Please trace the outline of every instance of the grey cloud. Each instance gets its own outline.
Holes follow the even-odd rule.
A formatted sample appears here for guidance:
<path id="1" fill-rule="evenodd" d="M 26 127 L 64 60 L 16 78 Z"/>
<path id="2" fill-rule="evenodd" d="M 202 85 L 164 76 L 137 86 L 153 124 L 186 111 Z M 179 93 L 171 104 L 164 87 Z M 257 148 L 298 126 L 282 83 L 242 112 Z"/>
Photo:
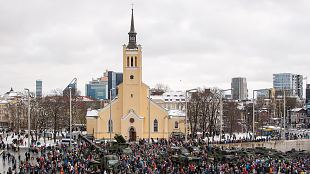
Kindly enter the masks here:
<path id="1" fill-rule="evenodd" d="M 222 0 L 217 1 L 205 0 L 189 1 L 183 0 L 161 1 L 150 1 L 136 0 L 135 5 L 135 23 L 138 34 L 138 41 L 143 47 L 143 80 L 151 86 L 160 82 L 165 83 L 175 89 L 184 89 L 197 86 L 216 86 L 224 88 L 230 87 L 230 79 L 234 76 L 244 76 L 248 78 L 249 88 L 271 87 L 272 73 L 281 72 L 292 72 L 308 75 L 310 35 L 309 1 L 292 1 L 288 0 L 280 1 L 272 0 L 252 1 L 236 0 L 238 1 Z M 107 69 L 122 71 L 122 44 L 127 43 L 130 18 L 130 2 L 118 0 L 114 1 L 52 1 L 42 0 L 19 1 L 15 0 L 9 1 L 0 0 L 0 58 L 1 62 L 0 73 L 0 92 L 4 92 L 12 86 L 21 89 L 32 86 L 34 90 L 34 81 L 39 78 L 43 80 L 44 89 L 46 93 L 55 88 L 60 88 L 74 77 L 78 77 L 80 90 L 84 93 L 84 84 L 92 78 L 99 76 Z"/>

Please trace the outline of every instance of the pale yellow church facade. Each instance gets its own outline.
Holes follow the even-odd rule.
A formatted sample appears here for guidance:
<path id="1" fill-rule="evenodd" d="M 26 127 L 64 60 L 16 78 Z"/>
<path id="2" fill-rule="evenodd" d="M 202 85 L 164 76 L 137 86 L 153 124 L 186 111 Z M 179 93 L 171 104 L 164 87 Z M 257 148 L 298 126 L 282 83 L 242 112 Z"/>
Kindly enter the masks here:
<path id="1" fill-rule="evenodd" d="M 184 122 L 185 116 L 182 112 L 169 111 L 163 108 L 150 99 L 149 90 L 151 88 L 142 82 L 142 50 L 141 45 L 137 45 L 136 40 L 136 34 L 134 26 L 133 10 L 132 9 L 130 32 L 128 33 L 129 37 L 129 42 L 127 45 L 123 45 L 123 83 L 118 86 L 118 96 L 112 100 L 112 102 L 100 110 L 96 110 L 88 111 L 86 118 L 87 134 L 93 134 L 96 139 L 114 137 L 115 134 L 122 134 L 126 140 L 133 141 L 144 138 L 167 138 L 174 132 L 185 132 Z"/>

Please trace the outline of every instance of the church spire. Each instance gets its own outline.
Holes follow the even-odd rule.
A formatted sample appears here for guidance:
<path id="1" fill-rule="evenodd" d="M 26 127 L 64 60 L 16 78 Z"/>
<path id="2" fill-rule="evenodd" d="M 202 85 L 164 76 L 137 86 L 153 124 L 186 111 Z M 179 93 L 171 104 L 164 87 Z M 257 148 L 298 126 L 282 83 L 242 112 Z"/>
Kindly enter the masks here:
<path id="1" fill-rule="evenodd" d="M 136 49 L 137 47 L 136 40 L 136 36 L 137 32 L 136 34 L 134 24 L 133 7 L 131 10 L 132 10 L 131 19 L 131 24 L 129 34 L 128 32 L 129 38 L 129 42 L 127 46 L 128 49 Z"/>
<path id="2" fill-rule="evenodd" d="M 128 33 L 137 33 L 135 32 L 134 21 L 133 10 L 132 8 L 131 22 L 130 32 Z"/>

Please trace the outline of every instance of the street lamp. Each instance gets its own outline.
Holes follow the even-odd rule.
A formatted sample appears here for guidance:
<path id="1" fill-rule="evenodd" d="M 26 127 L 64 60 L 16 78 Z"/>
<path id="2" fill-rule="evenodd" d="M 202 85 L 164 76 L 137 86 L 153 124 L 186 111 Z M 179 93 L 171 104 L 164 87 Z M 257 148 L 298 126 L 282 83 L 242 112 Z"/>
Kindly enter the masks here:
<path id="1" fill-rule="evenodd" d="M 72 137 L 72 90 L 71 92 L 72 88 L 73 87 L 69 86 L 69 96 L 70 94 L 69 98 L 70 96 L 69 101 L 70 99 L 69 103 L 70 107 L 69 105 L 70 109 L 69 107 L 70 111 L 69 110 L 70 113 L 69 128 L 69 137 L 70 135 L 69 147 L 71 147 L 71 143 L 72 139 L 71 141 Z"/>
<path id="2" fill-rule="evenodd" d="M 112 115 L 111 111 L 112 103 L 112 90 L 115 90 L 115 88 L 111 88 L 109 92 L 110 93 L 110 97 L 109 104 L 110 102 L 109 106 L 110 104 L 109 110 L 110 108 L 109 121 L 109 125 L 108 123 L 109 128 L 110 138 L 110 144 L 112 141 Z"/>
<path id="3" fill-rule="evenodd" d="M 69 147 L 71 147 L 72 135 L 72 89 L 76 89 L 76 86 L 77 80 L 75 77 L 64 90 L 64 91 L 68 91 L 66 90 L 69 89 L 69 115 L 70 115 L 69 118 L 70 116 L 69 121 L 69 135 L 70 139 L 69 143 Z"/>
<path id="4" fill-rule="evenodd" d="M 220 142 L 222 139 L 223 125 L 223 92 L 228 91 L 230 91 L 234 89 L 232 88 L 230 89 L 228 89 L 220 90 L 220 108 L 221 106 L 220 111 L 220 132 L 219 137 L 220 135 Z"/>
<path id="5" fill-rule="evenodd" d="M 149 88 L 148 95 L 148 126 L 149 130 L 148 131 L 148 141 L 150 144 L 151 132 L 150 134 L 151 129 L 151 125 L 150 114 L 150 99 L 151 101 L 150 96 L 150 94 L 151 92 Z"/>
<path id="6" fill-rule="evenodd" d="M 187 123 L 187 107 L 188 103 L 187 105 L 188 99 L 188 95 L 187 94 L 191 92 L 197 92 L 198 90 L 199 89 L 196 88 L 192 89 L 186 90 L 185 95 L 185 105 L 186 103 L 185 110 L 185 141 L 186 143 L 188 138 L 187 135 L 187 126 L 188 128 Z"/>
<path id="7" fill-rule="evenodd" d="M 267 88 L 263 89 L 259 89 L 253 90 L 253 111 L 252 120 L 253 118 L 252 122 L 252 126 L 253 140 L 255 139 L 255 95 L 254 97 L 255 93 L 255 92 L 267 90 L 270 90 Z"/>
<path id="8" fill-rule="evenodd" d="M 31 133 L 30 128 L 30 90 L 26 88 L 23 90 L 27 91 L 28 96 L 27 94 L 28 106 L 28 148 L 30 148 L 30 137 Z"/>

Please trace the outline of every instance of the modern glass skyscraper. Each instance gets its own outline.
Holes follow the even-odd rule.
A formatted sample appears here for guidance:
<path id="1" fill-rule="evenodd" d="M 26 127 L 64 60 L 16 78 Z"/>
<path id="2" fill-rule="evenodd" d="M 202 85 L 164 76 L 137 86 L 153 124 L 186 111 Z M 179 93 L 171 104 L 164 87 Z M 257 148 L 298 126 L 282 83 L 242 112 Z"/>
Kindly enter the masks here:
<path id="1" fill-rule="evenodd" d="M 116 89 L 111 91 L 112 93 L 112 99 L 116 96 L 118 92 L 117 90 L 117 86 L 123 82 L 123 74 L 112 71 L 106 71 L 102 77 L 95 79 L 94 79 L 87 84 L 86 85 L 85 89 L 86 91 L 86 96 L 88 96 L 94 99 L 101 99 L 106 100 L 110 98 L 109 93 L 111 89 Z"/>
<path id="2" fill-rule="evenodd" d="M 245 77 L 235 77 L 237 78 L 232 78 L 231 86 L 232 90 L 232 98 L 235 100 L 246 100 L 248 97 L 247 82 Z"/>
<path id="3" fill-rule="evenodd" d="M 112 71 L 108 71 L 108 91 L 112 90 L 110 89 L 116 89 L 111 91 L 112 93 L 112 99 L 116 97 L 115 96 L 118 94 L 117 87 L 117 86 L 123 82 L 123 73 L 119 73 Z M 110 98 L 110 96 L 107 97 Z"/>
<path id="4" fill-rule="evenodd" d="M 285 90 L 287 95 L 293 96 L 297 96 L 301 99 L 303 96 L 303 76 L 298 74 L 286 73 L 280 73 L 276 74 L 273 74 L 273 85 L 274 89 L 278 91 Z"/>
<path id="5" fill-rule="evenodd" d="M 36 80 L 36 97 L 37 97 L 41 98 L 42 96 L 42 80 Z"/>
<path id="6" fill-rule="evenodd" d="M 86 85 L 85 89 L 86 91 L 86 96 L 90 97 L 94 99 L 100 100 L 100 99 L 104 100 L 108 99 L 108 81 L 106 77 L 106 81 L 102 76 L 102 78 L 94 79 L 87 84 Z"/>
<path id="7" fill-rule="evenodd" d="M 71 91 L 71 96 L 75 96 L 79 95 L 77 89 L 77 80 L 75 77 L 67 86 L 63 91 L 63 95 L 69 97 L 70 95 L 70 89 Z"/>

